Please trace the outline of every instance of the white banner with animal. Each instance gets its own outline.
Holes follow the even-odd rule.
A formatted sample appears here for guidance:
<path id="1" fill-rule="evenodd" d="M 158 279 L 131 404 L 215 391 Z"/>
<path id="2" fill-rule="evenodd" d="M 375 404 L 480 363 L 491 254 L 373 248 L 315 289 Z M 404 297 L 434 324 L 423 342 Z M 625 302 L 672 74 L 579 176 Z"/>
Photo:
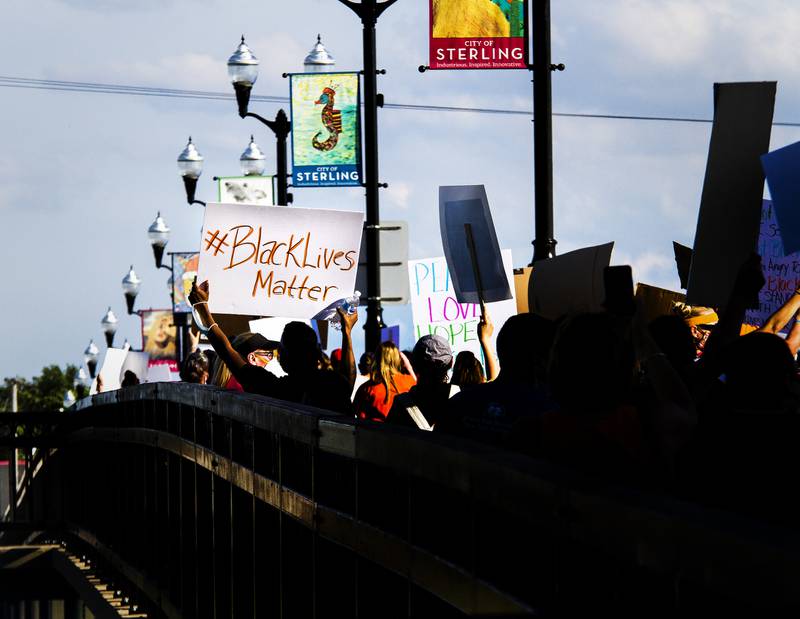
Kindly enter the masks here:
<path id="1" fill-rule="evenodd" d="M 250 205 L 210 203 L 206 206 L 197 282 L 208 280 L 210 287 L 210 310 L 216 313 L 268 316 L 308 319 L 332 303 L 353 294 L 364 218 L 361 212 L 298 208 L 278 208 Z"/>
<path id="2" fill-rule="evenodd" d="M 218 177 L 218 202 L 223 203 L 270 205 L 274 204 L 272 177 L 252 176 L 242 177 Z"/>

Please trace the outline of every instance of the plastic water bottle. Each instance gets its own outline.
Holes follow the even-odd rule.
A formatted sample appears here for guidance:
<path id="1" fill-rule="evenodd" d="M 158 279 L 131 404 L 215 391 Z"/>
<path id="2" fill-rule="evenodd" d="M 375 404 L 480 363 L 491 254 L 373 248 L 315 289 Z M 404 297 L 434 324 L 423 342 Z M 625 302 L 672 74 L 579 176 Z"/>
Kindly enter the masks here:
<path id="1" fill-rule="evenodd" d="M 353 295 L 344 299 L 340 305 L 347 314 L 351 315 L 356 312 L 360 302 L 360 292 L 356 290 Z M 340 318 L 338 313 L 334 313 L 332 317 L 329 319 L 329 323 L 332 328 L 336 330 L 341 330 Z"/>

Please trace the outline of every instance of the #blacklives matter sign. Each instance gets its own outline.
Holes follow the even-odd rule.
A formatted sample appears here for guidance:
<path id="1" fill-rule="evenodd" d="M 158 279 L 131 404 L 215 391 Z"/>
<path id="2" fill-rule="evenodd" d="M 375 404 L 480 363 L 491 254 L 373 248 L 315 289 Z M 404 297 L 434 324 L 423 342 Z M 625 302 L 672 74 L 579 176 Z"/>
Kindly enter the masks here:
<path id="1" fill-rule="evenodd" d="M 528 29 L 527 24 L 528 0 L 430 0 L 430 29 L 429 46 L 430 52 L 429 65 L 431 69 L 527 69 Z"/>
<path id="2" fill-rule="evenodd" d="M 317 74 L 295 74 L 291 76 L 290 87 L 292 125 L 292 164 L 293 186 L 298 187 L 357 186 L 362 185 L 359 109 L 360 94 L 359 87 L 359 75 L 355 73 L 321 73 Z"/>
<path id="3" fill-rule="evenodd" d="M 310 318 L 335 301 L 353 294 L 364 215 L 359 212 L 210 203 L 206 206 L 197 281 L 208 280 L 210 285 L 210 309 L 216 313 L 295 318 Z"/>

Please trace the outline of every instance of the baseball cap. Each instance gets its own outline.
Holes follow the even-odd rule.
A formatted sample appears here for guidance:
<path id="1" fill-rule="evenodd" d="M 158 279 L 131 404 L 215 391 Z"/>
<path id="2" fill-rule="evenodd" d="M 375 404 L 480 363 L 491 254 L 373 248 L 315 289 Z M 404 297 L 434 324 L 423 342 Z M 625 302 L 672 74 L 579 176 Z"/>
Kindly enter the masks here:
<path id="1" fill-rule="evenodd" d="M 449 367 L 453 359 L 452 350 L 447 340 L 437 335 L 425 335 L 419 339 L 413 350 L 413 356 L 415 361 L 423 363 L 432 363 Z"/>
<path id="2" fill-rule="evenodd" d="M 240 342 L 234 341 L 233 346 L 240 355 L 245 356 L 257 350 L 277 350 L 279 343 L 268 339 L 264 336 L 258 333 L 253 333 L 248 337 L 242 337 L 243 333 L 235 339 L 243 338 Z"/>

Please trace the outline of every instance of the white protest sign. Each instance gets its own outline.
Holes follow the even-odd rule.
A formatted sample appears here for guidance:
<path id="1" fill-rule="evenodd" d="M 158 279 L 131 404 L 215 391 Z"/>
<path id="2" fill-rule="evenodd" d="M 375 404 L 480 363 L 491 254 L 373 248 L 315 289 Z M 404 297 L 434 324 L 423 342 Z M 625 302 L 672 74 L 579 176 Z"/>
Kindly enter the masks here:
<path id="1" fill-rule="evenodd" d="M 145 382 L 147 376 L 150 357 L 148 353 L 137 351 L 129 351 L 122 366 L 120 371 L 119 378 L 120 382 L 124 379 L 124 375 L 127 370 L 131 371 L 136 375 L 140 382 Z"/>
<path id="2" fill-rule="evenodd" d="M 208 280 L 210 285 L 210 308 L 212 312 L 246 315 L 268 315 L 292 318 L 310 318 L 333 302 L 353 294 L 364 215 L 359 212 L 210 203 L 206 206 L 197 281 Z"/>
<path id="3" fill-rule="evenodd" d="M 116 348 L 108 348 L 105 353 L 102 365 L 98 375 L 102 379 L 103 385 L 103 391 L 110 391 L 119 389 L 121 387 L 120 376 L 123 365 L 128 354 L 129 344 L 126 343 L 124 347 L 120 349 Z M 97 382 L 95 379 L 90 390 L 91 395 L 97 392 Z"/>
<path id="4" fill-rule="evenodd" d="M 451 344 L 454 356 L 465 350 L 471 351 L 485 365 L 478 338 L 477 328 L 480 318 L 480 308 L 478 304 L 458 302 L 445 257 L 409 261 L 410 291 L 415 341 L 424 335 L 433 334 L 441 336 Z M 517 314 L 516 302 L 512 295 L 512 299 L 486 304 L 487 310 L 494 325 L 494 334 L 492 338 L 492 348 L 495 349 L 495 341 L 500 329 L 507 319 Z M 509 281 L 513 281 L 512 256 L 511 250 L 502 250 L 504 268 Z"/>

